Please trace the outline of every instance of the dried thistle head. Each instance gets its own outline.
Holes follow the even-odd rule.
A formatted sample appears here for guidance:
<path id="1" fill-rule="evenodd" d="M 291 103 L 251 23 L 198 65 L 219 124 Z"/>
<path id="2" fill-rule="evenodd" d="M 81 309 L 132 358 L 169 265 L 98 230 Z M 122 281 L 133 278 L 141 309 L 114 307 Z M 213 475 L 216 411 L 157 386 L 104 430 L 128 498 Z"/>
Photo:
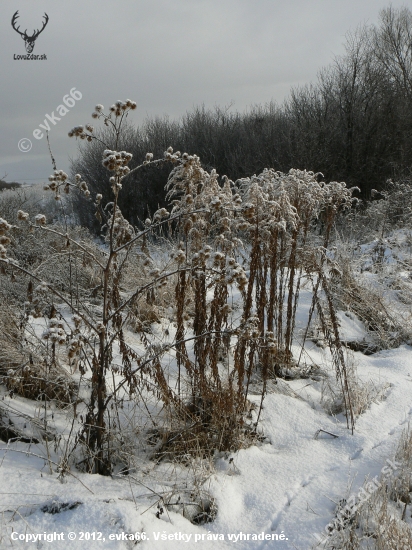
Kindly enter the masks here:
<path id="1" fill-rule="evenodd" d="M 0 218 L 0 235 L 3 235 L 13 227 L 7 222 L 7 221 L 2 218 Z"/>
<path id="2" fill-rule="evenodd" d="M 35 224 L 40 226 L 45 225 L 47 224 L 46 216 L 42 214 L 37 214 L 35 217 Z"/>
<path id="3" fill-rule="evenodd" d="M 17 216 L 17 217 L 19 220 L 26 221 L 29 219 L 29 214 L 24 212 L 25 211 L 19 210 L 18 209 Z"/>

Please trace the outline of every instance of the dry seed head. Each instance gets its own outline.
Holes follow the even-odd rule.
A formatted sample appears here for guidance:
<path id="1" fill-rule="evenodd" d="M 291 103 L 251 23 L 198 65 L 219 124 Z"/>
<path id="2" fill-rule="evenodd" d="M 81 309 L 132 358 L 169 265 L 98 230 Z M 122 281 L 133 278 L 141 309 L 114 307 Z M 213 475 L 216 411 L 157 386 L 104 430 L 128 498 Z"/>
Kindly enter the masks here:
<path id="1" fill-rule="evenodd" d="M 224 257 L 225 257 L 223 253 L 219 252 L 215 252 L 214 255 L 214 259 L 217 259 L 215 260 L 220 261 L 224 259 Z"/>
<path id="2" fill-rule="evenodd" d="M 18 210 L 17 214 L 17 218 L 24 221 L 28 220 L 29 216 L 29 214 L 24 212 L 25 211 L 19 210 Z"/>
<path id="3" fill-rule="evenodd" d="M 154 221 L 160 221 L 164 218 L 168 217 L 169 216 L 169 212 L 164 208 L 160 208 L 162 209 L 157 210 L 154 215 L 153 218 Z"/>
<path id="4" fill-rule="evenodd" d="M 187 233 L 192 229 L 193 225 L 193 221 L 191 219 L 187 219 L 184 224 L 184 229 L 185 233 Z"/>
<path id="5" fill-rule="evenodd" d="M 39 214 L 35 216 L 35 221 L 36 225 L 46 225 L 46 219 L 45 215 Z"/>
<path id="6" fill-rule="evenodd" d="M 10 230 L 12 226 L 5 220 L 2 218 L 0 218 L 0 234 L 4 234 L 4 232 Z"/>

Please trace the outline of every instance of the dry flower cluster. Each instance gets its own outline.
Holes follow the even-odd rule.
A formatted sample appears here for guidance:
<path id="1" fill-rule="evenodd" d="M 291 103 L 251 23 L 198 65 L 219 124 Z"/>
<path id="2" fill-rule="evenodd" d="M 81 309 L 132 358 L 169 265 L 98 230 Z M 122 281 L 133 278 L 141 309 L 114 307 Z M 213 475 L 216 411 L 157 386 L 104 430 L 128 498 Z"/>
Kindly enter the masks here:
<path id="1" fill-rule="evenodd" d="M 108 178 L 113 200 L 102 205 L 102 194 L 97 194 L 94 203 L 105 241 L 104 249 L 99 253 L 68 233 L 48 226 L 44 214 L 35 215 L 33 225 L 27 212 L 19 211 L 18 218 L 33 230 L 50 232 L 65 243 L 69 254 L 80 253 L 84 265 L 92 266 L 97 284 L 93 292 L 100 306 L 93 310 L 76 296 L 75 284 L 63 289 L 13 262 L 13 268 L 37 284 L 27 310 L 48 311 L 48 323 L 42 337 L 52 348 L 52 362 L 63 361 L 55 346 L 66 347 L 66 363 L 88 381 L 90 390 L 81 415 L 76 443 L 83 445 L 87 470 L 110 475 L 123 440 L 122 421 L 125 402 L 164 412 L 152 420 L 152 436 L 156 441 L 156 456 L 186 459 L 196 453 L 209 457 L 216 451 L 234 450 L 255 440 L 268 380 L 297 365 L 291 351 L 301 280 L 311 281 L 313 289 L 312 310 L 320 306 L 319 295 L 322 290 L 328 296 L 328 274 L 331 267 L 325 253 L 336 216 L 352 205 L 352 191 L 343 183 L 319 181 L 321 175 L 293 169 L 286 174 L 267 169 L 260 174 L 234 182 L 202 167 L 199 157 L 167 148 L 162 159 L 155 160 L 149 152 L 140 166 L 130 170 L 131 153 L 118 150 L 124 119 L 136 103 L 116 101 L 106 116 L 102 105 L 97 105 L 92 116 L 103 120 L 113 131 L 115 147 L 110 149 L 104 143 L 103 164 L 111 174 Z M 138 230 L 123 217 L 118 204 L 118 197 L 129 174 L 141 167 L 165 162 L 173 166 L 165 188 L 171 209 L 159 208 Z M 136 310 L 145 302 L 153 308 L 167 290 L 168 306 L 174 317 L 175 334 L 171 340 L 163 327 L 162 343 L 154 345 L 141 326 L 139 334 L 144 351 L 140 351 L 128 341 L 127 332 Z M 336 371 L 344 395 L 348 424 L 354 422 L 346 373 L 332 300 L 327 300 L 331 322 L 328 327 L 329 343 L 334 352 Z M 90 198 L 88 183 L 77 173 L 73 182 L 62 170 L 55 170 L 46 187 L 59 200 L 73 189 Z M 155 266 L 147 245 L 147 238 L 160 238 L 166 234 L 172 245 L 165 265 Z M 252 413 L 248 398 L 249 385 L 256 379 L 261 380 L 261 398 L 259 410 Z M 90 141 L 96 138 L 91 125 L 75 127 L 69 135 Z M 310 230 L 316 222 L 323 226 L 322 235 L 315 240 Z M 0 219 L 0 235 L 4 239 L 12 225 Z M 10 269 L 4 240 L 0 261 Z M 133 282 L 125 278 L 137 259 Z M 234 315 L 232 304 L 235 294 L 240 318 Z"/>

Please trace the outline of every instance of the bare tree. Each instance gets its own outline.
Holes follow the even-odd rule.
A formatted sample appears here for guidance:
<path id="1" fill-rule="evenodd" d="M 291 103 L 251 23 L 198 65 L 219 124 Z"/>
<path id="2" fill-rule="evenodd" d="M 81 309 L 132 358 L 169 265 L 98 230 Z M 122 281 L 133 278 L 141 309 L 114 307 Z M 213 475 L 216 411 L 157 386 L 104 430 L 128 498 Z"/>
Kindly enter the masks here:
<path id="1" fill-rule="evenodd" d="M 389 76 L 408 100 L 412 99 L 412 11 L 406 7 L 398 8 L 391 6 L 380 11 L 380 23 L 379 27 L 374 29 L 374 40 L 373 44 L 375 54 Z"/>

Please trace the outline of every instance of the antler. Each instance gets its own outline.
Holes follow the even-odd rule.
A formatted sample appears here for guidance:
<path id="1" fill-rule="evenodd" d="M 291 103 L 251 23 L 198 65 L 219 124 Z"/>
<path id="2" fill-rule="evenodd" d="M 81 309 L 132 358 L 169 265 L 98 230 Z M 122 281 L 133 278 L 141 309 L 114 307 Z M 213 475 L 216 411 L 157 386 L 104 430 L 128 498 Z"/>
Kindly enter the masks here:
<path id="1" fill-rule="evenodd" d="M 38 30 L 37 28 L 37 32 L 34 32 L 32 38 L 35 39 L 37 38 L 39 34 L 43 31 L 48 22 L 49 18 L 47 14 L 45 13 L 43 17 L 44 17 L 45 21 L 44 20 L 43 25 L 41 29 L 42 30 Z"/>
<path id="2" fill-rule="evenodd" d="M 26 33 L 23 33 L 19 31 L 20 26 L 16 28 L 15 24 L 18 17 L 18 9 L 13 16 L 11 21 L 13 29 L 17 32 L 22 36 L 27 36 Z M 26 30 L 27 32 L 27 29 Z"/>

